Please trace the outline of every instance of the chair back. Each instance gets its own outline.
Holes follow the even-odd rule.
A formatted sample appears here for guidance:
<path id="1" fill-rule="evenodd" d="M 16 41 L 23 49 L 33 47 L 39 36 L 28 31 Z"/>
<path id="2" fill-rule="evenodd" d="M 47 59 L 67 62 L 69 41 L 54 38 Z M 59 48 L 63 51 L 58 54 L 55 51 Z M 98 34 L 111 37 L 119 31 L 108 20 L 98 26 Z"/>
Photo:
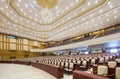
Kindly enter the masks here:
<path id="1" fill-rule="evenodd" d="M 120 67 L 116 67 L 115 78 L 116 79 L 120 79 Z"/>
<path id="2" fill-rule="evenodd" d="M 98 65 L 97 71 L 97 75 L 106 76 L 108 75 L 108 66 L 100 65 Z"/>

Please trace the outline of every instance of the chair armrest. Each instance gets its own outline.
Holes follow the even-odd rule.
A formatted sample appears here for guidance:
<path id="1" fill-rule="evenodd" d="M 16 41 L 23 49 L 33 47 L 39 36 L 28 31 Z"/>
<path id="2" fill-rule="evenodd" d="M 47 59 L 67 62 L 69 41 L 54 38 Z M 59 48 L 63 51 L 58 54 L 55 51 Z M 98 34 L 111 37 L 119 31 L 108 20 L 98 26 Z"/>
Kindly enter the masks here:
<path id="1" fill-rule="evenodd" d="M 115 76 L 115 74 L 109 74 L 111 75 L 107 75 L 110 76 Z"/>
<path id="2" fill-rule="evenodd" d="M 111 74 L 107 76 L 110 78 L 111 79 L 115 79 L 115 74 Z"/>

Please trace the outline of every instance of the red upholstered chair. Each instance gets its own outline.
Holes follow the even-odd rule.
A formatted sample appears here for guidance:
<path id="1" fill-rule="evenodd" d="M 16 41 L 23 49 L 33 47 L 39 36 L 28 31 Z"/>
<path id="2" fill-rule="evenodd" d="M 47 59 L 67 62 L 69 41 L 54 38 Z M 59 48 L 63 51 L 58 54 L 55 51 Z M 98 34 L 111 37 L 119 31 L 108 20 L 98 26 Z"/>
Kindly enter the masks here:
<path id="1" fill-rule="evenodd" d="M 117 66 L 117 62 L 115 61 L 108 61 L 107 65 L 110 67 L 116 67 Z"/>
<path id="2" fill-rule="evenodd" d="M 77 64 L 81 65 L 81 61 L 79 60 L 77 60 Z"/>
<path id="3" fill-rule="evenodd" d="M 69 62 L 65 62 L 65 64 L 64 68 L 67 72 L 69 68 Z"/>
<path id="4" fill-rule="evenodd" d="M 67 71 L 73 71 L 74 67 L 74 63 L 72 62 L 70 62 L 69 65 L 69 70 Z"/>
<path id="5" fill-rule="evenodd" d="M 120 67 L 116 67 L 115 74 L 115 79 L 120 79 Z"/>
<path id="6" fill-rule="evenodd" d="M 60 66 L 64 68 L 65 65 L 64 62 L 63 63 L 62 61 Z"/>
<path id="7" fill-rule="evenodd" d="M 120 58 L 118 58 L 114 60 L 117 61 L 119 64 L 120 62 Z"/>
<path id="8" fill-rule="evenodd" d="M 89 67 L 88 66 L 90 65 L 89 61 L 85 60 L 83 60 L 80 66 L 80 69 L 88 69 Z"/>
<path id="9" fill-rule="evenodd" d="M 105 62 L 109 61 L 109 56 L 105 56 Z"/>
<path id="10" fill-rule="evenodd" d="M 97 75 L 103 76 L 107 77 L 108 75 L 108 66 L 102 65 L 98 65 L 97 70 Z"/>
<path id="11" fill-rule="evenodd" d="M 99 64 L 104 64 L 105 62 L 105 61 L 104 57 L 100 57 L 99 60 Z"/>
<path id="12" fill-rule="evenodd" d="M 96 64 L 96 59 L 92 58 L 91 61 L 91 65 Z"/>
<path id="13" fill-rule="evenodd" d="M 116 63 L 117 61 L 117 66 L 120 66 L 120 58 L 115 59 Z"/>

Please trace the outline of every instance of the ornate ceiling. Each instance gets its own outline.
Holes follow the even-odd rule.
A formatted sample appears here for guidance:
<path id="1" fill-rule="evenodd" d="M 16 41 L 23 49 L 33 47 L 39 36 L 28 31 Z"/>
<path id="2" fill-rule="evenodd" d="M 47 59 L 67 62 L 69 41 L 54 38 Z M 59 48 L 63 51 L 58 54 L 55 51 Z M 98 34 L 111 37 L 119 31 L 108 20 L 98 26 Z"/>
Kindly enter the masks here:
<path id="1" fill-rule="evenodd" d="M 24 37 L 36 40 L 43 41 L 58 41 L 73 37 L 86 33 L 104 28 L 108 27 L 115 24 L 120 23 L 120 0 L 0 0 L 0 32 L 8 34 L 16 35 L 17 36 Z"/>

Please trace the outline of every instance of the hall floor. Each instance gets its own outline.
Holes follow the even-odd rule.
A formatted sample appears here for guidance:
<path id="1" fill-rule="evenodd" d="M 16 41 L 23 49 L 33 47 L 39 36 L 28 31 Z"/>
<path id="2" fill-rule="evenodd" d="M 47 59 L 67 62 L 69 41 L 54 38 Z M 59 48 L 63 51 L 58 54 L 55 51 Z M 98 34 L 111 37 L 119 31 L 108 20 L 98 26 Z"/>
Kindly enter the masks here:
<path id="1" fill-rule="evenodd" d="M 16 64 L 0 64 L 0 79 L 19 79 L 17 78 L 24 79 L 56 79 L 56 78 L 48 73 L 43 71 L 43 70 L 38 69 L 31 66 L 22 65 Z M 72 79 L 72 75 L 64 74 L 64 78 L 61 79 Z"/>

